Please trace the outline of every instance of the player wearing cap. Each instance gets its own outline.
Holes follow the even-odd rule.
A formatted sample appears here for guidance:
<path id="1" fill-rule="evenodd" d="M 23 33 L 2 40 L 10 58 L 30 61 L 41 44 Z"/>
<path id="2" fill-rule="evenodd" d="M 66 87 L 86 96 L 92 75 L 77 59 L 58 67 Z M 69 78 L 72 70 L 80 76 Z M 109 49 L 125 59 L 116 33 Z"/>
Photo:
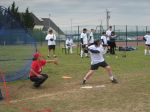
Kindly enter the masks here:
<path id="1" fill-rule="evenodd" d="M 100 67 L 101 67 L 105 68 L 109 75 L 110 79 L 112 83 L 117 83 L 117 80 L 114 78 L 111 67 L 108 65 L 104 59 L 103 54 L 105 54 L 107 51 L 107 47 L 103 47 L 101 44 L 100 40 L 96 40 L 95 42 L 94 40 L 94 45 L 89 46 L 88 49 L 90 54 L 91 60 L 91 67 L 87 74 L 85 76 L 83 80 L 83 84 L 85 84 L 88 79 L 93 75 L 95 70 L 96 70 Z"/>
<path id="2" fill-rule="evenodd" d="M 146 52 L 149 52 L 149 56 L 150 54 L 150 30 L 143 38 L 145 41 L 145 49 L 144 54 L 147 55 L 148 53 Z"/>
<path id="3" fill-rule="evenodd" d="M 94 43 L 94 37 L 93 32 L 94 34 L 94 29 L 91 29 L 90 36 L 88 42 L 89 46 L 90 45 Z"/>
<path id="4" fill-rule="evenodd" d="M 86 58 L 87 56 L 88 58 L 88 50 L 87 52 L 88 42 L 87 33 L 87 29 L 85 28 L 84 27 L 83 31 L 80 36 L 81 42 L 81 48 L 82 46 L 81 50 L 81 54 L 80 52 L 81 59 L 83 56 L 84 53 Z"/>
<path id="5" fill-rule="evenodd" d="M 46 60 L 42 58 L 41 54 L 37 52 L 37 54 L 36 52 L 33 56 L 33 62 L 32 62 L 30 71 L 29 76 L 31 81 L 34 82 L 33 86 L 35 87 L 39 87 L 41 84 L 45 82 L 45 81 L 48 77 L 48 75 L 47 74 L 43 74 L 42 72 L 42 68 L 47 64 L 45 63 L 52 63 L 57 64 L 57 60 Z"/>
<path id="6" fill-rule="evenodd" d="M 50 57 L 50 55 L 51 49 L 53 52 L 53 56 L 56 57 L 55 54 L 55 48 L 56 44 L 55 40 L 56 42 L 56 38 L 55 34 L 54 34 L 52 29 L 51 28 L 48 32 L 47 37 L 46 35 L 45 40 L 49 41 L 48 42 L 48 57 Z"/>

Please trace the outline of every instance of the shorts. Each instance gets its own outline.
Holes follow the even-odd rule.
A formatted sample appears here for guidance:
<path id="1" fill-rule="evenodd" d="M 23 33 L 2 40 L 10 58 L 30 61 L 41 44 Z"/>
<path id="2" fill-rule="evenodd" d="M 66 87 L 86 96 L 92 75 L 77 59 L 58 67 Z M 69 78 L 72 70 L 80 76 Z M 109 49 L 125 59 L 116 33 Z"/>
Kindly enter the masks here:
<path id="1" fill-rule="evenodd" d="M 85 49 L 86 47 L 86 45 L 82 45 L 82 48 Z"/>
<path id="2" fill-rule="evenodd" d="M 103 67 L 104 68 L 108 66 L 108 64 L 104 61 L 93 65 L 92 64 L 90 70 L 96 70 L 100 67 Z"/>
<path id="3" fill-rule="evenodd" d="M 51 49 L 55 50 L 55 45 L 48 45 L 48 49 L 50 49 L 51 51 Z"/>

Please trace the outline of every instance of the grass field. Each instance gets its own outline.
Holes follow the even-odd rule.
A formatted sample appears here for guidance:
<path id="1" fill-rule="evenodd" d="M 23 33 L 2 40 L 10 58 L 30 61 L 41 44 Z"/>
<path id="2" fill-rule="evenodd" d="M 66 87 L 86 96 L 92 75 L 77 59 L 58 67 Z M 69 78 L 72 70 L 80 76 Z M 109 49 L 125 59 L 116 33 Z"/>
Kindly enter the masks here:
<path id="1" fill-rule="evenodd" d="M 81 81 L 83 77 L 89 69 L 90 65 L 90 58 L 85 58 L 81 59 L 79 55 L 76 53 L 72 55 L 67 55 L 62 53 L 61 49 L 57 48 L 57 53 L 59 61 L 59 65 L 47 64 L 43 71 L 44 72 L 49 74 L 48 80 L 38 89 L 32 88 L 32 83 L 28 80 L 22 80 L 14 82 L 7 83 L 10 93 L 11 103 L 7 103 L 3 101 L 0 104 L 0 112 L 51 112 L 45 109 L 50 109 L 54 112 L 150 112 L 150 56 L 144 56 L 144 47 L 139 47 L 137 51 L 127 52 L 127 58 L 122 58 L 123 52 L 117 52 L 117 56 L 109 55 L 105 56 L 106 61 L 112 66 L 113 72 L 119 81 L 119 84 L 114 84 L 110 83 L 107 73 L 101 68 L 95 72 L 95 74 L 88 82 L 87 84 L 96 88 L 86 89 L 82 89 Z M 47 56 L 47 46 L 42 46 L 44 47 L 40 47 L 40 50 L 43 55 Z M 73 79 L 62 79 L 62 76 L 71 76 Z M 105 87 L 95 87 L 104 85 Z"/>

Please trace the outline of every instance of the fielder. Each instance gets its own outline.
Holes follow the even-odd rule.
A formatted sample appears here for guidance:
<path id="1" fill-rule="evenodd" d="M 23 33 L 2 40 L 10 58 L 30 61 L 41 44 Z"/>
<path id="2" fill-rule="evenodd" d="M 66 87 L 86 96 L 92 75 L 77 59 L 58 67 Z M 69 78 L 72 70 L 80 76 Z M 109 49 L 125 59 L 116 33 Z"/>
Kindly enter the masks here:
<path id="1" fill-rule="evenodd" d="M 149 51 L 149 56 L 150 54 L 150 31 L 148 32 L 147 33 L 143 38 L 145 41 L 145 49 L 144 54 L 147 55 Z"/>
<path id="2" fill-rule="evenodd" d="M 42 84 L 47 80 L 48 76 L 47 74 L 43 74 L 42 72 L 42 68 L 47 64 L 45 63 L 51 63 L 58 64 L 57 61 L 58 60 L 48 60 L 42 59 L 42 58 L 41 54 L 37 52 L 37 54 L 36 52 L 33 56 L 33 61 L 31 65 L 30 74 L 29 72 L 29 77 L 32 82 L 34 82 L 33 86 L 36 87 L 40 87 L 41 83 Z"/>

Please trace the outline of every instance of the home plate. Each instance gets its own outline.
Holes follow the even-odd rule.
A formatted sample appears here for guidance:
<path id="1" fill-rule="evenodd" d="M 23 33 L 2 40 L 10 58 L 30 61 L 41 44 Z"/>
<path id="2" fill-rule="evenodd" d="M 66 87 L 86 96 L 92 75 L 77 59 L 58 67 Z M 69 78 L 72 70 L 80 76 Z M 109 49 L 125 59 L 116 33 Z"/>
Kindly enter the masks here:
<path id="1" fill-rule="evenodd" d="M 98 88 L 103 88 L 107 86 L 104 85 L 98 85 L 94 87 Z"/>
<path id="2" fill-rule="evenodd" d="M 92 86 L 82 86 L 81 88 L 86 89 L 90 89 L 94 87 Z"/>
<path id="3" fill-rule="evenodd" d="M 62 76 L 63 79 L 71 79 L 73 77 L 66 76 Z"/>
<path id="4" fill-rule="evenodd" d="M 87 89 L 96 88 L 103 88 L 107 86 L 104 85 L 99 85 L 95 86 L 82 86 L 81 88 Z"/>

